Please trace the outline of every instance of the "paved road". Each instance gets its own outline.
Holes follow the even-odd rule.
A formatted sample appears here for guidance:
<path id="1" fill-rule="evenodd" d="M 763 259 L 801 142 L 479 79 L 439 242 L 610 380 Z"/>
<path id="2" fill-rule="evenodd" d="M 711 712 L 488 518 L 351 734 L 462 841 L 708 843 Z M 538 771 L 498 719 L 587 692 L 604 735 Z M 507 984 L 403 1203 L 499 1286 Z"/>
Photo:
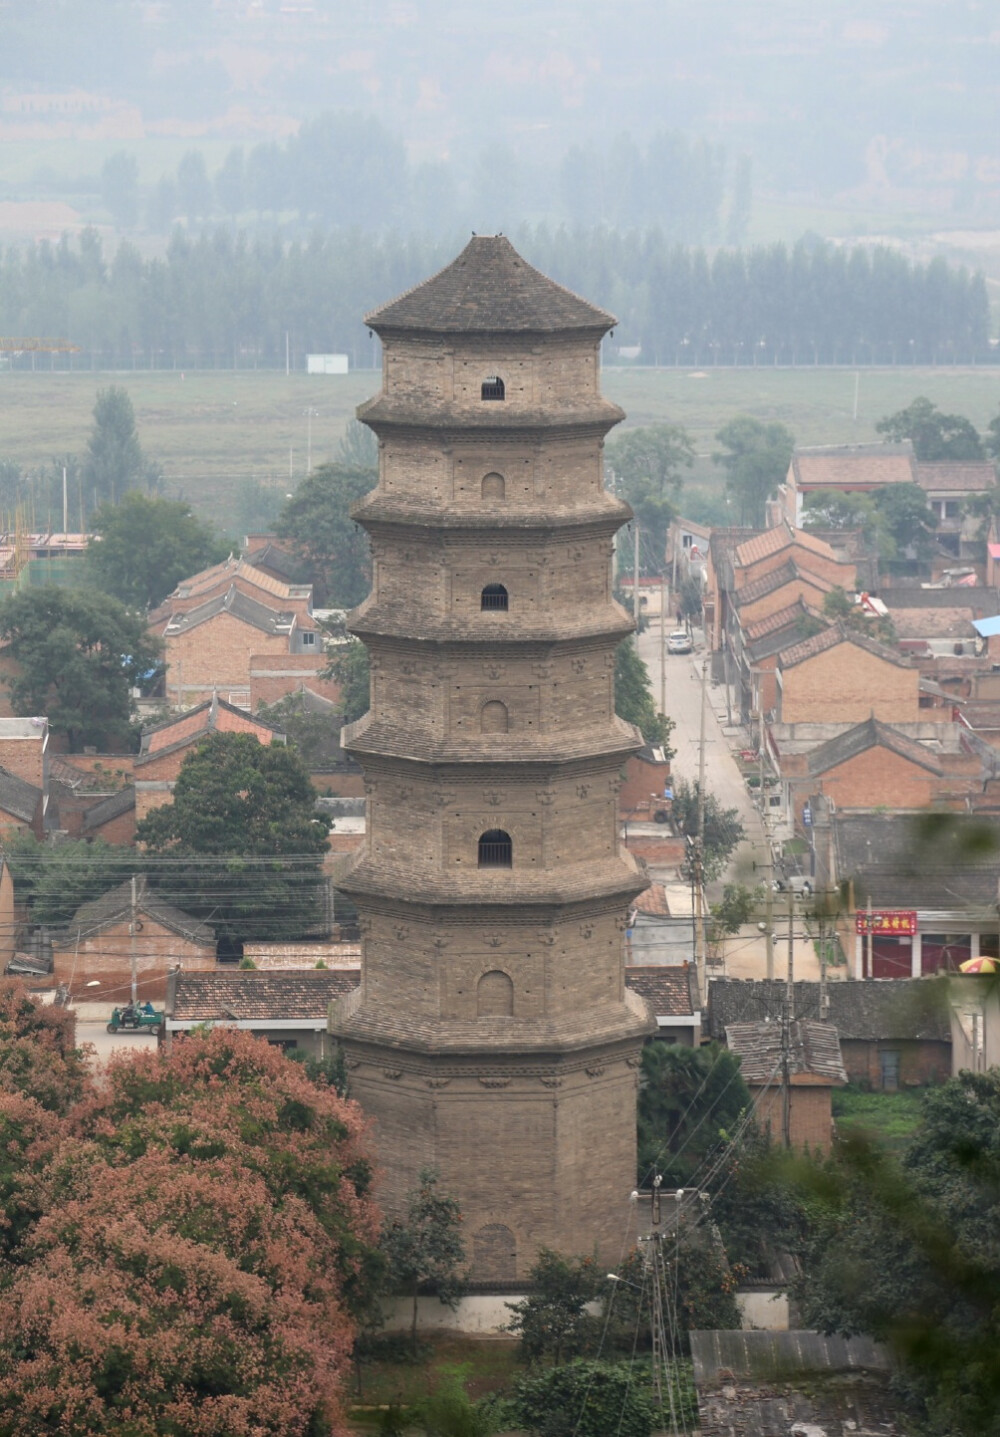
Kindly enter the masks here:
<path id="1" fill-rule="evenodd" d="M 749 736 L 736 725 L 727 725 L 725 690 L 721 685 L 713 687 L 710 677 L 705 685 L 706 789 L 715 795 L 724 808 L 736 808 L 746 833 L 722 878 L 708 887 L 710 902 L 720 896 L 724 883 L 738 881 L 752 887 L 763 880 L 770 857 L 760 815 L 731 751 L 745 745 Z M 658 621 L 654 619 L 650 628 L 638 638 L 639 651 L 648 668 L 655 702 L 659 708 L 662 663 L 666 668 L 666 710 L 676 723 L 671 743 L 677 752 L 672 764 L 673 773 L 693 784 L 698 778 L 701 707 L 701 673 L 705 651 L 700 630 L 696 630 L 694 654 L 662 656 Z M 766 943 L 753 923 L 726 941 L 724 967 L 728 977 L 766 977 Z M 778 936 L 774 957 L 775 976 L 784 977 L 787 965 L 785 897 L 775 895 L 773 930 Z M 813 980 L 820 975 L 814 944 L 804 936 L 795 940 L 795 976 Z M 645 951 L 642 962 L 675 962 L 678 958 L 663 945 L 663 952 Z M 806 926 L 798 910 L 793 927 L 797 933 Z"/>

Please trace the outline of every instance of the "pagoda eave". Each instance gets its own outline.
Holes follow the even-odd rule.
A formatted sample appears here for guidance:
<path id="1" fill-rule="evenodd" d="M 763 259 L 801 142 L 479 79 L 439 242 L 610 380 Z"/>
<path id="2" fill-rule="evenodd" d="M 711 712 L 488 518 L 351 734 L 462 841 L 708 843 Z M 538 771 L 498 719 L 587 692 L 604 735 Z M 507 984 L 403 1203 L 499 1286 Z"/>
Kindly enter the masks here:
<path id="1" fill-rule="evenodd" d="M 379 436 L 402 432 L 418 435 L 432 433 L 449 443 L 479 440 L 488 443 L 511 436 L 521 440 L 534 435 L 550 439 L 560 434 L 605 434 L 625 418 L 625 413 L 618 405 L 605 401 L 576 410 L 519 410 L 499 405 L 487 406 L 488 412 L 446 405 L 422 407 L 402 405 L 381 395 L 357 407 L 356 416 Z"/>

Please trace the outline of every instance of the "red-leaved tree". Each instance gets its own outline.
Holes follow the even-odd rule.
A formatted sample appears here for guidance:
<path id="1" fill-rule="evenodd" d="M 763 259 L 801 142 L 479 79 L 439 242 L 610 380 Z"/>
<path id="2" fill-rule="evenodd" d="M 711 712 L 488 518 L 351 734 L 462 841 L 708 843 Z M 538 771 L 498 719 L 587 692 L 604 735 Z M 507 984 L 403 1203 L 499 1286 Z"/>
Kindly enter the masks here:
<path id="1" fill-rule="evenodd" d="M 61 1122 L 57 1143 L 24 1133 L 33 1103 L 12 1098 L 0 1106 L 0 1149 L 27 1157 L 35 1141 L 38 1160 L 17 1196 L 26 1214 L 17 1247 L 7 1254 L 4 1297 L 0 1305 L 0 1431 L 12 1437 L 115 1432 L 142 1437 L 311 1437 L 343 1430 L 338 1394 L 375 1265 L 378 1221 L 370 1196 L 371 1174 L 358 1110 L 264 1043 L 240 1033 L 218 1031 L 181 1042 L 169 1057 L 151 1052 L 116 1059 Z"/>

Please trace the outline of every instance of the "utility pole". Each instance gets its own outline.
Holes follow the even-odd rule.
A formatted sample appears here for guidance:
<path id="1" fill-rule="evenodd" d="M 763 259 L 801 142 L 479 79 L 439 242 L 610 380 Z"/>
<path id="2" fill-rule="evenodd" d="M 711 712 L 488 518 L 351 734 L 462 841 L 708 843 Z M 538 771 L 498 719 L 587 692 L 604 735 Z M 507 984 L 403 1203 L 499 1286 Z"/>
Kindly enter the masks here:
<path id="1" fill-rule="evenodd" d="M 63 465 L 62 472 L 63 512 L 63 534 L 65 535 L 68 531 L 68 499 L 67 476 L 67 468 Z"/>
<path id="2" fill-rule="evenodd" d="M 640 543 L 640 528 L 638 518 L 633 518 L 633 527 L 634 548 L 633 553 L 633 618 L 638 630 L 640 608 L 639 599 L 639 565 Z"/>
<path id="3" fill-rule="evenodd" d="M 136 878 L 133 874 L 131 881 L 131 898 L 129 931 L 130 937 L 131 979 L 131 1001 L 134 1008 L 137 1002 L 137 967 L 136 944 L 136 909 L 137 905 L 136 884 Z"/>
<path id="4" fill-rule="evenodd" d="M 659 654 L 660 666 L 660 710 L 661 716 L 666 716 L 666 672 L 665 655 L 666 631 L 665 627 L 667 594 L 666 589 L 666 575 L 665 570 L 661 570 L 660 595 L 660 650 Z"/>
<path id="5" fill-rule="evenodd" d="M 782 1013 L 782 1123 L 783 1143 L 786 1148 L 791 1148 L 790 1079 L 790 1064 L 791 1030 L 794 1019 L 794 893 L 789 885 L 788 894 L 788 938 L 787 943 L 788 965 L 786 987 Z"/>
<path id="6" fill-rule="evenodd" d="M 653 1179 L 653 1187 L 651 1199 L 651 1224 L 650 1245 L 652 1260 L 651 1334 L 652 1338 L 652 1373 L 654 1393 L 657 1404 L 662 1413 L 663 1405 L 662 1376 L 666 1360 L 666 1347 L 663 1320 L 663 1300 L 664 1294 L 662 1266 L 661 1199 L 660 1192 L 663 1177 L 657 1172 Z"/>
<path id="7" fill-rule="evenodd" d="M 704 1002 L 707 986 L 703 903 L 704 865 L 705 779 L 705 715 L 708 660 L 706 655 L 702 662 L 697 813 L 697 823 L 694 853 L 695 879 L 696 950 L 695 955 L 696 971 Z"/>

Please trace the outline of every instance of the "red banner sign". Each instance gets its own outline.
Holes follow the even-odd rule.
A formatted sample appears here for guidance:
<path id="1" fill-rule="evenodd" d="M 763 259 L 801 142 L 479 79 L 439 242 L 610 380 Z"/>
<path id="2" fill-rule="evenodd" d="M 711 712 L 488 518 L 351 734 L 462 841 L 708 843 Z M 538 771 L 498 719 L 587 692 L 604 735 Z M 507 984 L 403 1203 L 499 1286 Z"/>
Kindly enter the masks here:
<path id="1" fill-rule="evenodd" d="M 917 916 L 914 910 L 874 911 L 870 913 L 866 910 L 856 912 L 856 933 L 861 934 L 904 936 L 914 936 L 917 931 Z"/>

